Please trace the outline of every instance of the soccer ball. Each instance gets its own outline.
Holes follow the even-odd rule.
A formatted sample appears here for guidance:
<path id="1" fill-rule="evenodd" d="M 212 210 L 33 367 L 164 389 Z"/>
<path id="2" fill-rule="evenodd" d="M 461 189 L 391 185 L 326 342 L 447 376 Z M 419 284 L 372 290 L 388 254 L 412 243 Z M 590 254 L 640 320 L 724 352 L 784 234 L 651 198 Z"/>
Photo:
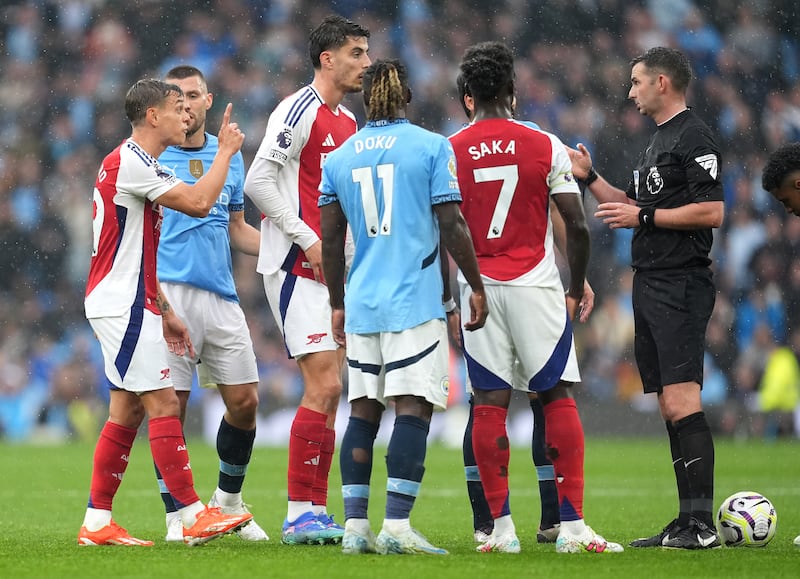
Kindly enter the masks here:
<path id="1" fill-rule="evenodd" d="M 773 505 L 767 498 L 756 492 L 744 491 L 735 493 L 723 501 L 717 512 L 717 530 L 724 545 L 731 546 L 765 547 L 776 533 L 777 514 Z"/>

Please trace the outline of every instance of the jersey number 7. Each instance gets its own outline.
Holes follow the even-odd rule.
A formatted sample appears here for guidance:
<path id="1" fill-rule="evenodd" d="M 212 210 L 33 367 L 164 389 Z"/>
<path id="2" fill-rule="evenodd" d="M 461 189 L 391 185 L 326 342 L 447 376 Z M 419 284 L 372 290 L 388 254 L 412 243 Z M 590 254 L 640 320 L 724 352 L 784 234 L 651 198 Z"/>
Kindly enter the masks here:
<path id="1" fill-rule="evenodd" d="M 506 221 L 519 178 L 517 165 L 506 165 L 502 166 L 479 168 L 474 169 L 473 173 L 476 184 L 491 181 L 502 181 L 500 191 L 487 235 L 487 239 L 495 239 L 501 237 L 503 232 Z"/>

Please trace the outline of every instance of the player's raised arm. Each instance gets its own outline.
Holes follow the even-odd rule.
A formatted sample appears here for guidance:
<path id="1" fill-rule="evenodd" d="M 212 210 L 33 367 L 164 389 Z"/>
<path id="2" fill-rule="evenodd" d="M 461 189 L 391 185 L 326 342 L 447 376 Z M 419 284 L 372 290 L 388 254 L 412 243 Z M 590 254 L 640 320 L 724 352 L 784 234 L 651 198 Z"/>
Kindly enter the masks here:
<path id="1" fill-rule="evenodd" d="M 231 122 L 232 104 L 228 103 L 224 113 L 219 133 L 219 149 L 209 170 L 193 185 L 180 181 L 170 190 L 159 197 L 157 202 L 162 205 L 182 212 L 193 217 L 206 217 L 219 197 L 225 182 L 232 158 L 240 149 L 244 140 L 244 135 L 236 123 Z"/>

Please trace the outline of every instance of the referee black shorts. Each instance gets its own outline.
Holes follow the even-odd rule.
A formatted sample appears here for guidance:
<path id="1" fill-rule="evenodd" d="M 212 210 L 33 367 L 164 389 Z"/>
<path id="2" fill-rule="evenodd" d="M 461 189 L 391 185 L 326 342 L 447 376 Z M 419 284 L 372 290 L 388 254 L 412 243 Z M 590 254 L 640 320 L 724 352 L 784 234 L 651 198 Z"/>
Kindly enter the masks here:
<path id="1" fill-rule="evenodd" d="M 644 393 L 661 392 L 665 385 L 687 382 L 696 382 L 702 386 L 706 328 L 714 306 L 716 292 L 711 271 L 705 268 L 682 270 L 637 271 L 633 278 L 632 298 L 635 326 L 635 356 L 642 380 Z"/>

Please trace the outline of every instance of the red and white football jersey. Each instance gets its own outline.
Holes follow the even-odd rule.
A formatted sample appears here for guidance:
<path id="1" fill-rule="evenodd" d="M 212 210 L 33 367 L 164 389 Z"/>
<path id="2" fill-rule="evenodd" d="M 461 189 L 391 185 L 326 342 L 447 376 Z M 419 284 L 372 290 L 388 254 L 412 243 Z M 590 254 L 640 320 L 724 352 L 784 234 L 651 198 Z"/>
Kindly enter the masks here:
<path id="1" fill-rule="evenodd" d="M 570 160 L 562 143 L 557 137 L 523 122 L 510 119 L 487 119 L 468 125 L 450 137 L 456 156 L 458 180 L 463 200 L 461 210 L 469 226 L 482 275 L 490 282 L 511 283 L 518 285 L 551 285 L 559 276 L 553 253 L 553 239 L 549 208 L 550 194 L 581 194 L 572 174 Z"/>
<path id="2" fill-rule="evenodd" d="M 282 101 L 270 116 L 265 136 L 255 157 L 275 161 L 283 167 L 278 172 L 277 189 L 296 214 L 320 237 L 320 212 L 317 204 L 322 166 L 328 153 L 334 150 L 358 130 L 355 116 L 342 105 L 334 111 L 327 106 L 313 86 L 308 85 Z M 257 271 L 264 274 L 270 274 L 282 269 L 300 276 L 314 279 L 313 272 L 304 253 L 297 244 L 293 244 L 269 219 L 263 218 L 261 242 Z"/>
<path id="3" fill-rule="evenodd" d="M 103 161 L 96 179 L 93 197 L 93 250 L 88 277 L 85 298 L 85 310 L 87 318 L 123 315 L 132 308 L 141 307 L 160 315 L 156 300 L 156 256 L 161 224 L 161 207 L 152 202 L 181 182 L 175 176 L 163 170 L 155 159 L 129 138 L 107 156 Z"/>

